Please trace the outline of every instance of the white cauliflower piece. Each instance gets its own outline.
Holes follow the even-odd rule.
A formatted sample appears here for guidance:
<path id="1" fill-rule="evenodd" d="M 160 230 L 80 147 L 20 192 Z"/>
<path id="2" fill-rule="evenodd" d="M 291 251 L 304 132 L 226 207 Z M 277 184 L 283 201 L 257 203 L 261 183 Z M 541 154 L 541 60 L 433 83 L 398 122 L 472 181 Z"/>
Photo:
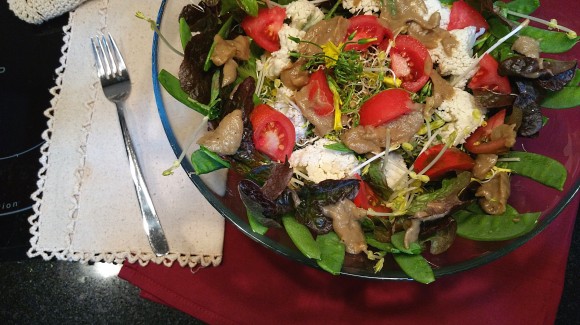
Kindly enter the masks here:
<path id="1" fill-rule="evenodd" d="M 276 79 L 280 74 L 282 70 L 283 70 L 291 64 L 290 52 L 297 50 L 299 44 L 289 39 L 292 37 L 301 38 L 305 36 L 305 31 L 294 28 L 286 24 L 284 24 L 278 33 L 280 41 L 281 49 L 271 53 L 270 56 L 266 57 L 267 54 L 262 58 L 264 71 L 265 76 L 270 79 Z"/>
<path id="2" fill-rule="evenodd" d="M 295 105 L 291 98 L 294 96 L 294 91 L 282 85 L 277 89 L 275 101 L 272 106 L 290 119 L 294 126 L 296 135 L 296 142 L 298 142 L 306 137 L 308 122 L 302 114 L 300 110 L 296 104 Z"/>
<path id="3" fill-rule="evenodd" d="M 439 0 L 424 0 L 425 5 L 427 9 L 427 13 L 423 17 L 426 21 L 430 18 L 433 13 L 439 12 L 440 16 L 440 28 L 446 29 L 449 23 L 450 17 L 450 9 L 448 6 L 442 5 Z"/>
<path id="4" fill-rule="evenodd" d="M 269 56 L 265 56 L 260 59 L 263 61 L 263 70 L 265 77 L 273 80 L 279 77 L 281 71 L 291 64 L 291 59 L 290 59 L 288 51 L 279 50 L 274 52 Z"/>
<path id="5" fill-rule="evenodd" d="M 386 163 L 385 170 L 385 178 L 389 187 L 393 190 L 397 190 L 403 188 L 409 178 L 408 175 L 408 168 L 406 164 L 402 155 L 394 152 L 390 152 Z"/>
<path id="6" fill-rule="evenodd" d="M 455 136 L 455 140 L 451 145 L 456 146 L 465 142 L 465 139 L 479 127 L 483 123 L 486 110 L 477 107 L 473 96 L 469 93 L 458 88 L 454 88 L 454 96 L 450 99 L 444 100 L 436 112 L 446 123 L 441 129 L 441 137 L 446 140 Z"/>
<path id="7" fill-rule="evenodd" d="M 350 171 L 359 164 L 354 154 L 350 153 L 341 152 L 325 148 L 324 145 L 330 144 L 335 142 L 323 138 L 299 150 L 293 152 L 289 160 L 289 165 L 297 171 L 305 172 L 309 179 L 316 183 L 320 182 L 327 179 L 342 179 L 349 176 Z"/>
<path id="8" fill-rule="evenodd" d="M 303 38 L 306 32 L 291 26 L 284 24 L 279 31 L 278 34 L 280 40 L 281 50 L 294 51 L 298 49 L 298 43 L 290 39 L 290 37 Z"/>
<path id="9" fill-rule="evenodd" d="M 317 7 L 312 3 L 306 0 L 298 0 L 291 3 L 286 6 L 286 17 L 291 20 L 290 26 L 297 29 L 302 30 L 306 30 L 315 24 L 324 19 L 324 13 Z"/>
<path id="10" fill-rule="evenodd" d="M 380 0 L 343 0 L 342 3 L 343 8 L 354 14 L 363 12 L 366 16 L 380 11 Z"/>
<path id="11" fill-rule="evenodd" d="M 443 76 L 452 76 L 452 82 L 458 87 L 463 88 L 465 85 L 467 80 L 473 76 L 477 69 L 472 68 L 476 60 L 473 56 L 473 47 L 477 38 L 476 27 L 470 26 L 463 29 L 459 29 L 450 31 L 451 35 L 457 40 L 457 46 L 452 49 L 449 57 L 440 43 L 438 47 L 429 50 L 433 62 L 438 64 L 438 72 Z M 453 77 L 457 78 L 463 75 L 462 80 L 454 80 Z M 470 68 L 473 69 L 467 73 Z"/>

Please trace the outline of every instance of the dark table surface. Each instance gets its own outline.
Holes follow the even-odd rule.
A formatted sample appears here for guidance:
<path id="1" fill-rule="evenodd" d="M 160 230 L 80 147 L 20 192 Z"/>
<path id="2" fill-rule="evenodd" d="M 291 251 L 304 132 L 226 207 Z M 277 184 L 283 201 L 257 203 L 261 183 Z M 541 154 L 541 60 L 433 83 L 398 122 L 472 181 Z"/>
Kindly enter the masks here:
<path id="1" fill-rule="evenodd" d="M 27 218 L 32 214 L 31 203 L 26 197 L 35 190 L 36 171 L 40 166 L 37 162 L 40 155 L 39 146 L 42 142 L 40 135 L 46 126 L 46 119 L 42 112 L 50 106 L 48 89 L 54 84 L 55 73 L 62 44 L 62 25 L 66 24 L 68 17 L 64 16 L 39 26 L 32 26 L 18 20 L 8 10 L 6 2 L 0 2 L 0 43 L 2 47 L 0 58 L 0 151 L 0 169 L 16 168 L 6 163 L 9 159 L 3 159 L 2 150 L 8 150 L 21 135 L 14 137 L 19 132 L 25 132 L 26 145 L 33 149 L 28 154 L 33 156 L 25 161 L 30 165 L 20 177 L 6 181 L 0 178 L 0 204 L 4 204 L 0 210 L 0 322 L 5 323 L 159 323 L 202 323 L 181 312 L 139 297 L 139 289 L 115 276 L 121 267 L 104 263 L 88 264 L 27 258 L 25 254 L 30 236 Z M 566 272 L 565 285 L 557 318 L 559 324 L 580 324 L 580 314 L 577 309 L 580 304 L 579 284 L 580 256 L 580 224 L 576 223 Z M 3 212 L 14 200 L 7 197 L 21 191 L 22 202 L 18 201 L 22 211 L 11 213 Z M 22 40 L 7 54 L 8 43 Z M 7 33 L 18 31 L 19 38 Z M 14 74 L 12 68 L 16 65 L 20 68 Z M 20 87 L 8 87 L 16 84 Z M 11 114 L 17 109 L 18 114 Z"/>

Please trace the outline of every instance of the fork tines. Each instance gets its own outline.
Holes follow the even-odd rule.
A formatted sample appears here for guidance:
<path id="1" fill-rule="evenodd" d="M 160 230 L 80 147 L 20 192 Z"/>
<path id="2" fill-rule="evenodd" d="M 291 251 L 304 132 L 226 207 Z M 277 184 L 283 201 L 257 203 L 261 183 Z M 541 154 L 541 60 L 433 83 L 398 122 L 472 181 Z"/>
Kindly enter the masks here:
<path id="1" fill-rule="evenodd" d="M 113 37 L 108 33 L 108 41 L 106 36 L 102 34 L 99 36 L 91 37 L 91 41 L 97 65 L 97 70 L 99 78 L 104 77 L 108 79 L 116 77 L 121 77 L 122 75 L 127 73 L 126 66 L 122 56 Z"/>

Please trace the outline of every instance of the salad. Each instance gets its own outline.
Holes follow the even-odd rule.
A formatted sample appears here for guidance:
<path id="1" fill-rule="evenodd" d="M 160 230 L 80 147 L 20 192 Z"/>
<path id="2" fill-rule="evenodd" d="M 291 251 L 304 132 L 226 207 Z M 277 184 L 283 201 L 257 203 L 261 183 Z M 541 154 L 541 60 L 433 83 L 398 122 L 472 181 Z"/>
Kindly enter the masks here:
<path id="1" fill-rule="evenodd" d="M 580 40 L 575 32 L 563 26 L 531 16 L 540 3 L 532 0 L 516 0 L 511 2 L 415 0 L 274 1 L 226 0 L 202 2 L 184 7 L 179 20 L 182 49 L 174 49 L 184 59 L 176 76 L 162 69 L 157 79 L 173 97 L 206 117 L 198 129 L 209 129 L 202 136 L 192 135 L 199 147 L 190 158 L 197 175 L 228 168 L 240 176 L 238 190 L 254 232 L 264 233 L 273 227 L 283 227 L 298 249 L 329 273 L 339 274 L 346 254 L 358 254 L 373 261 L 377 272 L 390 257 L 412 278 L 425 284 L 435 280 L 427 257 L 445 253 L 457 236 L 478 241 L 501 241 L 515 238 L 533 230 L 541 212 L 516 211 L 509 203 L 511 175 L 519 174 L 561 191 L 566 178 L 566 169 L 554 159 L 533 153 L 511 151 L 517 137 L 535 137 L 548 121 L 539 107 L 568 108 L 580 105 L 576 62 L 542 58 L 544 53 L 565 52 Z M 545 28 L 529 26 L 531 22 L 548 24 Z"/>

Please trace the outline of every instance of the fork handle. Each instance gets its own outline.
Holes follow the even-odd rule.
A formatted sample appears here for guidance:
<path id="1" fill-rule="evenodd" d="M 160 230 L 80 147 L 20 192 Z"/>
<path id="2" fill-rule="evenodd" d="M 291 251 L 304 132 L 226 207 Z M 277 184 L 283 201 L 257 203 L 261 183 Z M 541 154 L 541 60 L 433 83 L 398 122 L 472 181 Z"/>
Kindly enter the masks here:
<path id="1" fill-rule="evenodd" d="M 146 184 L 142 174 L 141 170 L 125 118 L 124 109 L 122 103 L 118 102 L 116 104 L 122 133 L 126 150 L 129 160 L 130 169 L 133 181 L 136 191 L 142 216 L 143 225 L 151 247 L 156 256 L 163 256 L 169 253 L 169 246 L 158 216 L 156 212 Z"/>

